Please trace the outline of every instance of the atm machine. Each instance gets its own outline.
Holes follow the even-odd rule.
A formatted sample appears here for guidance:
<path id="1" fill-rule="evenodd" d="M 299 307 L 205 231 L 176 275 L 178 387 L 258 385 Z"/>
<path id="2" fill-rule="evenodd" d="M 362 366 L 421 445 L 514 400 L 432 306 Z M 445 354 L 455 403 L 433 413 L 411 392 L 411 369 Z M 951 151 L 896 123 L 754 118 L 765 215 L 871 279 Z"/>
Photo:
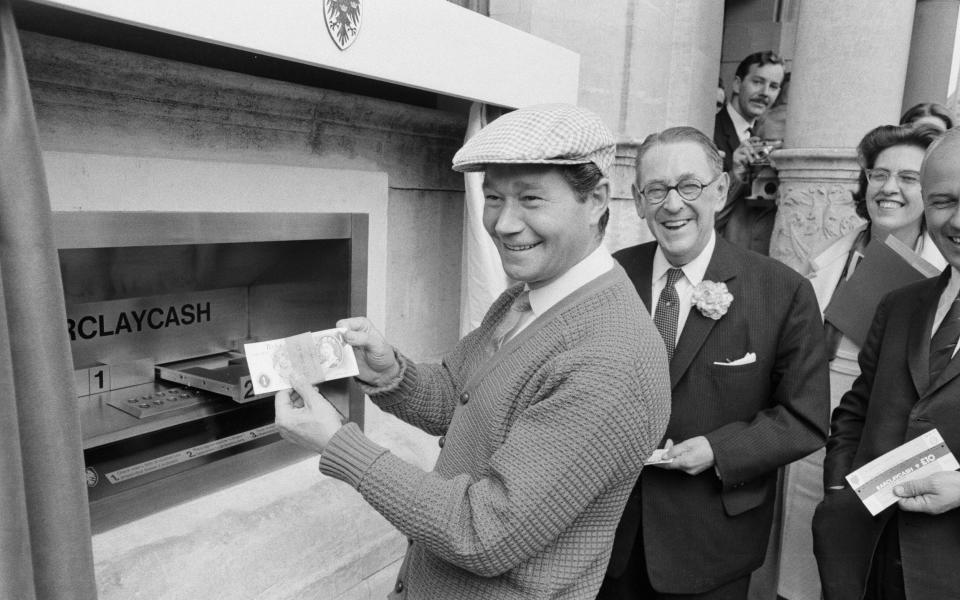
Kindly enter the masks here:
<path id="1" fill-rule="evenodd" d="M 267 340 L 331 328 L 339 318 L 365 314 L 367 215 L 359 214 L 97 212 L 54 212 L 54 233 L 58 250 L 81 419 L 86 476 L 94 530 L 146 514 L 307 457 L 309 453 L 280 439 L 273 424 L 273 394 L 254 395 L 242 350 L 245 342 Z M 336 380 L 321 385 L 321 391 L 346 419 L 363 425 L 363 396 L 350 380 Z"/>

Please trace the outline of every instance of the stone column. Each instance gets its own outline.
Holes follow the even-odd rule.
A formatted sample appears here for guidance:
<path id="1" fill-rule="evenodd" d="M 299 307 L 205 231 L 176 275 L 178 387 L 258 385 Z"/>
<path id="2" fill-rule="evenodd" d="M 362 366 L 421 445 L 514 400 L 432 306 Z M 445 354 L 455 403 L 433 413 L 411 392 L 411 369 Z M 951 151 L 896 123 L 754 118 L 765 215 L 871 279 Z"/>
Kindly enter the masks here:
<path id="1" fill-rule="evenodd" d="M 651 239 L 648 228 L 636 215 L 630 190 L 634 177 L 633 161 L 637 143 L 650 133 L 675 125 L 692 125 L 712 135 L 723 21 L 723 3 L 682 0 L 610 0 L 588 10 L 581 0 L 489 0 L 490 17 L 577 52 L 581 55 L 579 104 L 598 113 L 614 133 L 620 143 L 612 176 L 614 198 L 606 241 L 608 248 L 617 249 Z"/>
<path id="2" fill-rule="evenodd" d="M 897 122 L 900 114 L 915 5 L 905 0 L 852 0 L 839 4 L 832 0 L 804 0 L 800 7 L 784 149 L 773 153 L 772 159 L 780 174 L 779 210 L 771 242 L 770 255 L 795 268 L 801 268 L 813 248 L 856 227 L 861 221 L 855 214 L 850 193 L 855 189 L 858 170 L 855 147 L 866 132 L 878 125 Z"/>
<path id="3" fill-rule="evenodd" d="M 958 36 L 958 20 L 960 16 L 960 0 L 918 0 L 916 7 L 904 95 L 903 94 L 902 112 L 920 102 L 938 102 L 949 106 L 956 112 L 957 73 L 960 69 L 956 56 L 960 40 Z"/>

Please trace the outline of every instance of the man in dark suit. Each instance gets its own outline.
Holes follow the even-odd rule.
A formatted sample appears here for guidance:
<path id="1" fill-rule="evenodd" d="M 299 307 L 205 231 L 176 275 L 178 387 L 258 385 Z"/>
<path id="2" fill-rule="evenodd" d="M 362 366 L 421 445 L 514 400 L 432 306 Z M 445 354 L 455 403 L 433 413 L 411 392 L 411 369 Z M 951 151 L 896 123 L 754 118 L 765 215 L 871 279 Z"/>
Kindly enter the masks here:
<path id="1" fill-rule="evenodd" d="M 714 143 L 694 128 L 680 127 L 649 136 L 639 148 L 634 194 L 639 215 L 646 220 L 657 241 L 616 252 L 646 307 L 652 311 L 670 357 L 672 412 L 665 438 L 666 461 L 643 469 L 620 524 L 600 599 L 655 598 L 746 599 L 750 573 L 763 562 L 772 520 L 778 469 L 824 445 L 828 419 L 828 379 L 820 313 L 810 283 L 783 264 L 729 244 L 714 233 L 714 215 L 723 204 L 729 181 Z"/>
<path id="2" fill-rule="evenodd" d="M 885 600 L 960 599 L 960 491 L 955 473 L 941 473 L 894 491 L 902 499 L 873 518 L 846 482 L 845 476 L 878 456 L 935 428 L 953 453 L 960 453 L 960 360 L 956 353 L 960 327 L 960 162 L 960 129 L 954 128 L 928 148 L 921 170 L 925 223 L 930 236 L 950 265 L 942 275 L 893 291 L 880 303 L 859 357 L 861 372 L 834 412 L 824 465 L 825 496 L 814 516 L 814 546 L 826 600 L 881 598 Z"/>
<path id="3" fill-rule="evenodd" d="M 769 200 L 751 200 L 747 198 L 750 192 L 750 166 L 766 158 L 770 150 L 763 140 L 755 135 L 758 121 L 767 113 L 779 96 L 785 77 L 784 63 L 772 50 L 750 54 L 739 64 L 733 81 L 730 101 L 716 114 L 713 140 L 723 155 L 723 168 L 731 178 L 727 203 L 717 214 L 716 227 L 721 236 L 738 246 L 767 255 L 776 212 L 776 204 Z"/>

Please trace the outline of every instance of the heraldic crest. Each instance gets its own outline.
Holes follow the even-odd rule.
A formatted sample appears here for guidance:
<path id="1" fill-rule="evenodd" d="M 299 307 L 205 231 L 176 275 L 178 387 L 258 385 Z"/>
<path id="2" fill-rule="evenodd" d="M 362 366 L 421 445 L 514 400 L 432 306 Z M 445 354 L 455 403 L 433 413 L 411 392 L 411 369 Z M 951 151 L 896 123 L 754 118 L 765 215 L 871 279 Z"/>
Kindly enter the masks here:
<path id="1" fill-rule="evenodd" d="M 323 0 L 326 27 L 332 39 L 340 50 L 344 50 L 351 45 L 358 35 L 361 24 L 361 0 Z"/>

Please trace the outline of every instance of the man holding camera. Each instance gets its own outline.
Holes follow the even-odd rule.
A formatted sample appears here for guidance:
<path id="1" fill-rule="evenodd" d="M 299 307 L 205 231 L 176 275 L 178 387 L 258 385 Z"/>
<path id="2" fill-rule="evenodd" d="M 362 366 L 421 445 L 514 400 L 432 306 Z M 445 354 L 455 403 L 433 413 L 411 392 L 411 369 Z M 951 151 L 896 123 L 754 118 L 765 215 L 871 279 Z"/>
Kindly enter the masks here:
<path id="1" fill-rule="evenodd" d="M 767 199 L 749 199 L 752 167 L 766 160 L 772 148 L 770 143 L 755 135 L 758 119 L 765 115 L 779 96 L 785 73 L 783 61 L 772 50 L 750 54 L 739 64 L 733 82 L 731 99 L 717 115 L 713 139 L 719 150 L 723 152 L 724 170 L 730 174 L 731 183 L 726 205 L 717 214 L 716 229 L 721 236 L 738 246 L 768 255 L 777 204 Z"/>

